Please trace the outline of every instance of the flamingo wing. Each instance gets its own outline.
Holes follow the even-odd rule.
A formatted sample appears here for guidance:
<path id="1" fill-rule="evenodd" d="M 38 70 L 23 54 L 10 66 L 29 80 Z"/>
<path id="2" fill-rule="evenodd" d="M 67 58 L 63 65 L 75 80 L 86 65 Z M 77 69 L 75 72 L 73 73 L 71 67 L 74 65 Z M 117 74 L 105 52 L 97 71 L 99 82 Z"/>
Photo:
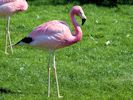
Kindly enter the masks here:
<path id="1" fill-rule="evenodd" d="M 35 45 L 39 45 L 37 46 L 42 47 L 50 49 L 57 49 L 65 46 L 66 41 L 69 40 L 69 39 L 72 35 L 70 29 L 66 23 L 62 21 L 54 20 L 55 21 L 51 21 L 43 24 L 34 29 L 29 35 L 28 37 L 33 37 L 31 38 L 35 41 L 30 44 Z"/>
<path id="2" fill-rule="evenodd" d="M 63 35 L 61 36 L 65 35 L 63 36 L 67 35 L 71 35 L 71 32 L 69 27 L 66 23 L 62 21 L 54 20 L 55 21 L 51 21 L 43 24 L 35 28 L 30 34 L 30 37 L 31 35 L 34 39 L 35 38 L 39 36 L 52 36 Z"/>
<path id="3" fill-rule="evenodd" d="M 0 5 L 7 3 L 14 2 L 18 0 L 0 0 Z"/>

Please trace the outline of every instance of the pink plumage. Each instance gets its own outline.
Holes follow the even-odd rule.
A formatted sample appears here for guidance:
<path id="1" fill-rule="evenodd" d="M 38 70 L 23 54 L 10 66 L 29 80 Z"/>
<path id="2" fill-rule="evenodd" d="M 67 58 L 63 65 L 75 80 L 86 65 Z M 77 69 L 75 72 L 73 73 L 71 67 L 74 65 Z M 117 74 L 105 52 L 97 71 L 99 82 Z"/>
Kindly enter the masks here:
<path id="1" fill-rule="evenodd" d="M 0 5 L 7 3 L 17 1 L 15 0 L 0 0 Z"/>
<path id="2" fill-rule="evenodd" d="M 23 11 L 27 10 L 28 6 L 27 2 L 24 0 L 0 0 L 0 16 L 9 16 L 17 12 Z"/>
<path id="3" fill-rule="evenodd" d="M 5 53 L 8 54 L 7 51 L 7 39 L 9 39 L 9 42 L 11 49 L 12 54 L 13 52 L 11 41 L 9 29 L 10 20 L 10 16 L 17 12 L 19 12 L 27 10 L 28 6 L 27 2 L 25 1 L 27 0 L 0 0 L 0 16 L 3 17 L 7 18 L 6 34 L 6 40 Z"/>
<path id="4" fill-rule="evenodd" d="M 33 40 L 36 40 L 32 42 L 31 45 L 44 48 L 51 50 L 53 50 L 67 46 L 72 44 L 77 41 L 73 35 L 72 35 L 68 25 L 64 22 L 63 21 L 53 20 L 55 21 L 51 21 L 43 24 L 39 26 L 34 30 L 30 33 L 28 37 L 32 37 Z M 80 34 L 82 34 L 81 32 Z"/>
<path id="5" fill-rule="evenodd" d="M 75 30 L 74 33 L 71 33 L 69 26 L 64 22 L 63 21 L 55 20 L 47 22 L 35 28 L 31 33 L 16 44 L 14 45 L 21 45 L 26 44 L 30 45 L 34 47 L 38 47 L 48 49 L 53 56 L 53 64 L 55 77 L 57 85 L 57 93 L 58 97 L 61 97 L 59 91 L 58 81 L 56 71 L 55 58 L 54 51 L 57 49 L 65 47 L 73 44 L 81 40 L 82 36 L 82 31 L 80 27 L 76 21 L 77 20 L 73 17 L 76 15 L 79 16 L 82 20 L 82 25 L 83 25 L 86 19 L 86 17 L 81 7 L 79 6 L 74 6 L 70 12 L 70 17 Z M 50 68 L 49 64 L 51 60 L 51 58 L 49 58 L 48 67 L 48 98 L 50 95 Z"/>

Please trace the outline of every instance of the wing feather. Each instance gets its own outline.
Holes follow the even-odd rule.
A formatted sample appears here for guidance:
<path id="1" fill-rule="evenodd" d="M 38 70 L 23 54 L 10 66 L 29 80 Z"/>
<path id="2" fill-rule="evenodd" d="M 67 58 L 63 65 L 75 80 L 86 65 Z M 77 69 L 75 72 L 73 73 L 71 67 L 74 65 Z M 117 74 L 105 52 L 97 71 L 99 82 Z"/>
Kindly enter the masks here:
<path id="1" fill-rule="evenodd" d="M 44 35 L 47 36 L 45 35 L 50 36 L 55 36 L 61 34 L 59 35 L 63 34 L 62 35 L 64 34 L 71 33 L 70 30 L 69 26 L 64 22 L 63 21 L 53 20 L 55 21 L 51 21 L 43 24 L 35 28 L 30 34 L 31 35 L 34 37 L 41 36 L 42 35 Z"/>
<path id="2" fill-rule="evenodd" d="M 11 2 L 14 2 L 18 0 L 0 0 L 0 5 Z"/>

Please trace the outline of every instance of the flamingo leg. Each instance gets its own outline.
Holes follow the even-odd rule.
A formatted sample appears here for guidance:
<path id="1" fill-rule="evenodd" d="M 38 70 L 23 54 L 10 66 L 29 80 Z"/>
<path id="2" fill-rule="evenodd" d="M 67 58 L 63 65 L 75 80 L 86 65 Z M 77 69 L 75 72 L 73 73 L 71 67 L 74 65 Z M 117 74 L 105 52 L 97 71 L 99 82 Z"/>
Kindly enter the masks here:
<path id="1" fill-rule="evenodd" d="M 51 56 L 51 51 L 49 55 L 48 66 L 48 97 L 50 97 L 50 70 L 51 70 L 50 66 L 50 62 L 51 58 L 50 60 Z"/>
<path id="2" fill-rule="evenodd" d="M 7 52 L 7 48 L 8 42 L 7 44 L 8 40 L 7 42 L 8 37 L 6 32 L 6 36 L 5 47 L 5 54 L 9 54 Z"/>
<path id="3" fill-rule="evenodd" d="M 5 50 L 5 54 L 9 54 L 7 53 L 8 45 L 7 47 L 8 43 L 8 39 L 9 40 L 10 48 L 13 55 L 12 43 L 11 42 L 9 27 L 10 23 L 10 15 L 7 20 L 6 33 L 6 41 Z"/>
<path id="4" fill-rule="evenodd" d="M 57 92 L 58 98 L 62 98 L 63 96 L 60 95 L 59 87 L 58 82 L 57 72 L 56 69 L 55 56 L 54 51 L 53 54 L 53 61 L 54 73 L 56 82 Z"/>

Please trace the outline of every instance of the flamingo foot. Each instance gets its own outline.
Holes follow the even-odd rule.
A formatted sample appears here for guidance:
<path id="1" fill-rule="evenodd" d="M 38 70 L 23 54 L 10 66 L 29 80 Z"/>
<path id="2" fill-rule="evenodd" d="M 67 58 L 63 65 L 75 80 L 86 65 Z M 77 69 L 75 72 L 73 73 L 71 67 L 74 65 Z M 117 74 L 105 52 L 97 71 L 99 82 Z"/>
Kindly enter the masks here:
<path id="1" fill-rule="evenodd" d="M 58 94 L 58 98 L 63 98 L 63 96 L 59 95 Z"/>
<path id="2" fill-rule="evenodd" d="M 10 55 L 9 54 L 6 50 L 5 53 L 6 55 Z"/>

